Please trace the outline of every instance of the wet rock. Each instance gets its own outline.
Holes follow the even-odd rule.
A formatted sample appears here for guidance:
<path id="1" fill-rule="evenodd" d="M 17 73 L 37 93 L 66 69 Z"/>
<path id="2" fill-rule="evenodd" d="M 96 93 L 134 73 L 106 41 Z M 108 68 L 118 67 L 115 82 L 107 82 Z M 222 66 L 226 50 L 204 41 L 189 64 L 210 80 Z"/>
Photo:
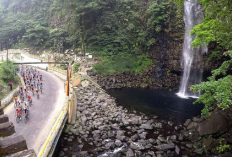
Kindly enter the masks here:
<path id="1" fill-rule="evenodd" d="M 162 151 L 175 148 L 175 144 L 171 143 L 172 144 L 162 144 L 155 147 L 159 150 L 163 150 Z"/>
<path id="2" fill-rule="evenodd" d="M 142 154 L 142 152 L 137 150 L 134 151 L 137 156 L 141 156 Z"/>
<path id="3" fill-rule="evenodd" d="M 114 146 L 114 142 L 110 142 L 106 144 L 105 147 L 107 149 L 113 148 Z"/>
<path id="4" fill-rule="evenodd" d="M 81 151 L 80 153 L 79 151 L 79 156 L 84 157 L 89 157 L 89 155 L 87 151 Z"/>
<path id="5" fill-rule="evenodd" d="M 204 149 L 200 148 L 193 151 L 196 153 L 198 153 L 202 152 L 202 150 Z"/>
<path id="6" fill-rule="evenodd" d="M 163 126 L 162 123 L 158 122 L 159 123 L 155 123 L 154 126 L 156 128 L 160 128 L 160 130 Z"/>
<path id="7" fill-rule="evenodd" d="M 192 144 L 190 143 L 185 145 L 189 148 L 192 148 Z"/>
<path id="8" fill-rule="evenodd" d="M 198 123 L 203 121 L 203 118 L 193 117 L 193 121 Z"/>
<path id="9" fill-rule="evenodd" d="M 191 122 L 187 127 L 188 130 L 197 130 L 199 124 L 195 122 Z"/>
<path id="10" fill-rule="evenodd" d="M 81 117 L 81 121 L 82 125 L 86 125 L 85 124 L 87 120 L 86 116 L 84 115 L 82 116 Z"/>
<path id="11" fill-rule="evenodd" d="M 126 153 L 126 157 L 134 157 L 135 156 L 133 151 L 131 151 L 133 150 L 129 148 Z"/>
<path id="12" fill-rule="evenodd" d="M 131 148 L 135 150 L 144 150 L 145 149 L 143 145 L 141 143 L 137 142 L 131 142 L 130 145 Z"/>
<path id="13" fill-rule="evenodd" d="M 225 132 L 229 130 L 229 125 L 228 125 L 229 123 L 227 118 L 221 114 L 217 113 L 212 113 L 210 118 L 206 119 L 205 121 L 201 122 L 198 128 L 198 132 L 200 136 L 204 135 L 208 135 L 217 133 L 221 133 Z"/>
<path id="14" fill-rule="evenodd" d="M 228 132 L 228 134 L 227 132 L 224 136 L 228 143 L 232 144 L 232 130 L 231 128 Z"/>
<path id="15" fill-rule="evenodd" d="M 157 157 L 163 157 L 161 154 L 157 154 Z"/>
<path id="16" fill-rule="evenodd" d="M 182 141 L 184 138 L 183 134 L 181 132 L 178 138 L 178 140 Z"/>
<path id="17" fill-rule="evenodd" d="M 149 139 L 148 141 L 153 144 L 157 142 L 153 139 Z"/>
<path id="18" fill-rule="evenodd" d="M 116 136 L 117 139 L 121 141 L 125 140 L 126 136 Z"/>
<path id="19" fill-rule="evenodd" d="M 191 120 L 192 119 L 187 119 L 185 123 L 184 124 L 185 128 L 186 127 L 190 124 Z"/>
<path id="20" fill-rule="evenodd" d="M 129 123 L 129 121 L 123 118 L 122 121 L 124 125 L 128 125 Z"/>
<path id="21" fill-rule="evenodd" d="M 174 123 L 170 121 L 168 121 L 168 125 L 173 126 Z"/>
<path id="22" fill-rule="evenodd" d="M 66 154 L 62 151 L 60 151 L 59 156 L 62 157 Z"/>
<path id="23" fill-rule="evenodd" d="M 164 137 L 160 136 L 158 136 L 158 140 L 162 142 L 166 141 L 165 140 Z"/>
<path id="24" fill-rule="evenodd" d="M 177 136 L 175 135 L 173 135 L 169 138 L 172 140 L 176 140 L 177 138 Z"/>
<path id="25" fill-rule="evenodd" d="M 180 155 L 179 154 L 180 152 L 180 148 L 177 146 L 175 146 L 175 150 L 176 154 Z"/>
<path id="26" fill-rule="evenodd" d="M 206 146 L 208 149 L 213 142 L 215 140 L 211 137 L 206 138 L 203 142 L 204 146 Z"/>
<path id="27" fill-rule="evenodd" d="M 138 134 L 134 134 L 136 135 L 131 136 L 131 140 L 134 141 L 136 141 L 138 138 L 139 137 Z"/>
<path id="28" fill-rule="evenodd" d="M 142 132 L 144 133 L 139 134 L 139 137 L 142 139 L 146 139 L 147 132 L 146 134 L 146 132 Z"/>
<path id="29" fill-rule="evenodd" d="M 150 125 L 152 124 L 143 124 L 139 127 L 142 129 L 149 129 L 150 130 L 154 128 Z"/>
<path id="30" fill-rule="evenodd" d="M 139 117 L 134 117 L 132 118 L 131 119 L 131 124 L 140 124 L 142 122 L 139 121 Z"/>

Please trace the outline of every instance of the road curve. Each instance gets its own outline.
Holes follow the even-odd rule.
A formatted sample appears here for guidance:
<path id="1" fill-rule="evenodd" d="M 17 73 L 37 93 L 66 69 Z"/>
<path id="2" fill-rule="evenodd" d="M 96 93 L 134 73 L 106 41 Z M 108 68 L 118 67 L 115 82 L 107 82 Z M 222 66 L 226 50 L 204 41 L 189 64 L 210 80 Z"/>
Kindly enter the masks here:
<path id="1" fill-rule="evenodd" d="M 37 154 L 45 141 L 53 125 L 58 117 L 64 106 L 64 84 L 60 79 L 53 75 L 45 71 L 41 70 L 39 70 L 40 72 L 43 76 L 43 94 L 40 94 L 40 98 L 39 100 L 35 97 L 37 96 L 32 96 L 33 104 L 31 108 L 30 106 L 29 117 L 30 115 L 29 120 L 26 124 L 23 119 L 18 123 L 16 123 L 15 110 L 13 104 L 10 105 L 4 109 L 4 113 L 8 115 L 9 119 L 9 121 L 14 123 L 16 133 L 11 136 L 22 135 L 23 135 L 27 142 L 28 148 L 30 149 L 34 149 Z"/>

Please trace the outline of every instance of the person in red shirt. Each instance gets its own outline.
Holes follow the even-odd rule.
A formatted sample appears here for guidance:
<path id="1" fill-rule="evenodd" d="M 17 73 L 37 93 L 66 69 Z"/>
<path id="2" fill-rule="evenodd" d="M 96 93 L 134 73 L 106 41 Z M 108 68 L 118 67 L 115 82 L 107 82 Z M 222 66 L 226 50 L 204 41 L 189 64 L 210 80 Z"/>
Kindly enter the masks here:
<path id="1" fill-rule="evenodd" d="M 30 94 L 26 95 L 28 96 L 28 100 L 31 104 L 32 100 L 31 95 Z"/>
<path id="2" fill-rule="evenodd" d="M 18 101 L 18 98 L 16 96 L 14 99 L 15 103 L 19 102 Z"/>
<path id="3" fill-rule="evenodd" d="M 10 80 L 9 84 L 11 92 L 12 90 L 12 82 Z"/>
<path id="4" fill-rule="evenodd" d="M 21 112 L 19 108 L 16 108 L 16 114 L 18 118 L 19 116 L 21 120 Z"/>

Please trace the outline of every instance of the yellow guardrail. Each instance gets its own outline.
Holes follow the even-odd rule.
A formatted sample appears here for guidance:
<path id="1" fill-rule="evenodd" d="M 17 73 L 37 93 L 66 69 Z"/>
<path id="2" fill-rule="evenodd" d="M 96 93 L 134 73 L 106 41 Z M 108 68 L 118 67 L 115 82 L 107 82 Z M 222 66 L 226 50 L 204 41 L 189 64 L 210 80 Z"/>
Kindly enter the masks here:
<path id="1" fill-rule="evenodd" d="M 60 123 L 62 117 L 67 110 L 67 114 L 69 110 L 70 112 L 70 104 L 71 106 L 69 99 L 67 100 L 68 102 L 65 106 L 58 118 L 55 124 L 52 129 L 52 130 L 49 134 L 47 138 L 45 143 L 40 151 L 38 156 L 36 157 L 42 157 L 42 155 L 43 155 L 45 151 L 48 146 L 50 139 L 51 141 L 52 136 L 57 128 L 59 123 Z M 72 86 L 70 83 L 70 91 L 69 93 L 73 92 L 72 91 Z M 70 98 L 72 94 L 70 94 L 69 96 Z M 48 153 L 50 150 L 49 148 Z M 70 116 L 69 114 L 68 116 Z"/>
<path id="2" fill-rule="evenodd" d="M 70 104 L 66 104 L 63 110 L 59 116 L 54 126 L 53 127 L 52 131 L 48 134 L 50 135 L 48 136 L 46 141 L 44 145 L 40 151 L 38 157 L 41 157 L 43 154 L 48 145 L 49 142 L 53 134 L 56 129 L 59 122 L 60 122 L 61 118 L 67 109 L 69 105 Z"/>

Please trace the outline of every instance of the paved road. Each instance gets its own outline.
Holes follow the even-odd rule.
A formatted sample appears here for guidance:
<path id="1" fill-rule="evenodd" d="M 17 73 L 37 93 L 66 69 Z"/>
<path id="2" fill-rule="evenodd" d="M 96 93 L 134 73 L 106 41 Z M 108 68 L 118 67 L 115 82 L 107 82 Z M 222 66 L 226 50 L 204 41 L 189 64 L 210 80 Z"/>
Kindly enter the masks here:
<path id="1" fill-rule="evenodd" d="M 9 115 L 9 120 L 14 123 L 15 128 L 16 132 L 17 133 L 12 136 L 19 135 L 23 135 L 25 138 L 27 142 L 29 149 L 34 149 L 37 154 L 45 141 L 55 121 L 59 115 L 62 110 L 64 103 L 64 84 L 60 79 L 53 75 L 45 71 L 41 70 L 40 71 L 40 72 L 43 76 L 43 85 L 44 87 L 43 94 L 40 94 L 40 98 L 39 100 L 35 97 L 37 96 L 32 97 L 33 103 L 32 107 L 30 109 L 30 117 L 29 122 L 25 123 L 23 118 L 19 123 L 16 123 L 15 112 L 15 110 L 12 104 L 7 107 L 4 112 Z"/>

